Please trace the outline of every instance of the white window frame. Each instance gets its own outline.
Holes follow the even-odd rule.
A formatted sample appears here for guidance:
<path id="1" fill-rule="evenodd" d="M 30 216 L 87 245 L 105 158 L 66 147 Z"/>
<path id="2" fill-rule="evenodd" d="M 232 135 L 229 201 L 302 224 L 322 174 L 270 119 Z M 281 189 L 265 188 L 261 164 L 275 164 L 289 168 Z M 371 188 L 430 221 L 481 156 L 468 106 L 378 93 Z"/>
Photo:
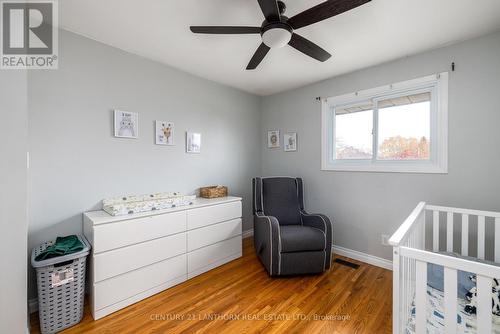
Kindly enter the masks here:
<path id="1" fill-rule="evenodd" d="M 410 173 L 448 173 L 448 72 L 437 74 L 392 84 L 344 95 L 322 99 L 321 131 L 321 169 L 327 171 L 389 172 Z M 430 151 L 430 158 L 426 160 L 377 160 L 378 144 L 378 101 L 420 92 L 431 92 Z M 373 154 L 372 159 L 335 159 L 335 108 L 363 102 L 370 101 L 374 104 L 373 121 Z"/>

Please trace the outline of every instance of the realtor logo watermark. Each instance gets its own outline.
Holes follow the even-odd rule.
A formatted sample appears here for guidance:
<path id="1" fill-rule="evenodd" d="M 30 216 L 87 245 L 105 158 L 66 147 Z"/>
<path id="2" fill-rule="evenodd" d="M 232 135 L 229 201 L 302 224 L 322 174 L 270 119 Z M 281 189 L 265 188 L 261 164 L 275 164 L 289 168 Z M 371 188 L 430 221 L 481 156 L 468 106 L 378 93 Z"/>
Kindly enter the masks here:
<path id="1" fill-rule="evenodd" d="M 0 12 L 1 24 L 1 57 L 0 68 L 5 69 L 57 69 L 58 65 L 58 21 L 57 0 L 20 1 L 6 0 L 0 0 L 1 14 Z"/>

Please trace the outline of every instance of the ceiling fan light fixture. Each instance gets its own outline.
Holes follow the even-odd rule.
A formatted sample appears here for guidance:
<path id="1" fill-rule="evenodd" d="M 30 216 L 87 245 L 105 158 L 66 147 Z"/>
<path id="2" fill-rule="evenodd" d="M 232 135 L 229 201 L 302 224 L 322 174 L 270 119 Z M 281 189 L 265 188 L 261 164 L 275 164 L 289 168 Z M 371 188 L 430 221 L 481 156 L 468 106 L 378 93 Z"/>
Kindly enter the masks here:
<path id="1" fill-rule="evenodd" d="M 262 61 L 269 51 L 273 48 L 280 48 L 287 45 L 310 57 L 322 62 L 328 60 L 332 55 L 314 43 L 294 32 L 296 30 L 333 17 L 363 5 L 372 0 L 327 0 L 319 4 L 289 18 L 285 16 L 286 6 L 282 0 L 257 0 L 259 6 L 265 19 L 260 27 L 254 26 L 191 26 L 190 28 L 193 33 L 204 34 L 260 34 L 262 41 L 250 60 L 246 68 L 248 70 L 254 70 Z"/>
<path id="2" fill-rule="evenodd" d="M 292 36 L 292 32 L 284 27 L 278 27 L 272 28 L 267 30 L 262 33 L 262 40 L 265 45 L 271 48 L 277 48 L 285 46 L 290 42 Z"/>

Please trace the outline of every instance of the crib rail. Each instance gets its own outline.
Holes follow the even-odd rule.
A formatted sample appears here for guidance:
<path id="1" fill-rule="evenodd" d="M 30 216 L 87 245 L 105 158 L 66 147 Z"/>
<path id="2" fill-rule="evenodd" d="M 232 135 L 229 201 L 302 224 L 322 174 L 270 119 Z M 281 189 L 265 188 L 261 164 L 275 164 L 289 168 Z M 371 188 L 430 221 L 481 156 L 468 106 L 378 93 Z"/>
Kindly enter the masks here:
<path id="1" fill-rule="evenodd" d="M 489 264 L 438 253 L 445 250 L 449 252 L 457 251 L 465 256 L 469 256 L 469 249 L 472 241 L 477 242 L 477 249 L 471 249 L 477 259 L 485 260 L 486 250 L 487 224 L 494 224 L 494 257 L 486 259 L 500 262 L 500 213 L 496 212 L 464 209 L 431 205 L 421 201 L 390 239 L 389 242 L 393 247 L 393 333 L 405 333 L 405 327 L 409 320 L 413 304 L 415 308 L 415 327 L 416 333 L 427 333 L 426 309 L 427 305 L 427 264 L 431 263 L 442 266 L 444 270 L 444 293 L 445 333 L 455 333 L 457 329 L 457 270 L 470 272 L 477 274 L 477 315 L 478 333 L 491 333 L 492 319 L 491 304 L 492 278 L 500 278 L 500 268 Z M 472 232 L 476 232 L 471 226 L 473 221 L 477 224 L 477 234 Z M 426 232 L 426 220 L 433 226 Z M 429 238 L 428 249 L 426 247 L 425 237 Z"/>
<path id="2" fill-rule="evenodd" d="M 417 271 L 416 260 L 410 257 L 404 257 L 400 255 L 400 247 L 409 247 L 417 249 L 425 249 L 425 202 L 420 202 L 389 240 L 389 244 L 394 246 L 393 251 L 393 333 L 403 333 L 403 324 L 406 324 L 412 307 L 412 299 L 416 292 L 416 279 Z"/>
<path id="3" fill-rule="evenodd" d="M 450 252 L 454 252 L 454 232 L 461 232 L 461 248 L 460 253 L 465 256 L 469 256 L 470 220 L 471 216 L 477 216 L 477 258 L 485 260 L 486 232 L 486 219 L 490 218 L 494 219 L 495 230 L 494 241 L 494 260 L 496 262 L 500 262 L 500 212 L 483 211 L 439 206 L 427 205 L 426 210 L 431 211 L 433 215 L 432 221 L 433 227 L 433 251 L 439 251 L 443 248 L 440 245 L 440 212 L 446 212 L 446 251 Z M 454 221 L 455 215 L 461 215 L 461 231 L 455 231 Z"/>
<path id="4" fill-rule="evenodd" d="M 403 245 L 407 245 L 408 240 L 414 235 L 414 231 L 419 227 L 423 227 L 425 223 L 424 218 L 425 220 L 424 211 L 426 206 L 426 202 L 420 202 L 417 206 L 393 235 L 390 237 L 389 242 L 390 245 L 395 247 Z"/>

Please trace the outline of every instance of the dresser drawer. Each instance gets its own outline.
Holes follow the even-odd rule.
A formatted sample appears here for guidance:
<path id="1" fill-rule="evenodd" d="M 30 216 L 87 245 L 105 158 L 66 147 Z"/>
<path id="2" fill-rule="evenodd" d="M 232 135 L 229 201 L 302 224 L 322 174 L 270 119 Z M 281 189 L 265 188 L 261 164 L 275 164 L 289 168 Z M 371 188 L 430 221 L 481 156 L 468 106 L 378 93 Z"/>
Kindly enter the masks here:
<path id="1" fill-rule="evenodd" d="M 114 223 L 99 225 L 94 228 L 93 243 L 94 254 L 150 240 L 185 231 L 186 229 L 186 211 L 181 211 L 172 213 L 122 221 Z"/>
<path id="2" fill-rule="evenodd" d="M 192 252 L 188 253 L 188 257 L 187 261 L 188 265 L 188 272 L 198 271 L 203 268 L 209 267 L 208 271 L 212 268 L 210 265 L 217 262 L 236 254 L 241 254 L 242 248 L 242 239 L 240 235 L 231 239 L 227 240 L 205 247 L 196 250 Z"/>
<path id="3" fill-rule="evenodd" d="M 211 225 L 201 228 L 193 230 L 188 231 L 187 238 L 188 252 L 237 236 L 242 234 L 242 220 L 239 218 L 233 220 Z"/>
<path id="4" fill-rule="evenodd" d="M 201 227 L 212 224 L 239 218 L 241 218 L 242 214 L 242 206 L 241 201 L 232 202 L 216 205 L 189 210 L 188 209 L 187 216 L 187 229 L 193 229 Z"/>
<path id="5" fill-rule="evenodd" d="M 177 234 L 121 248 L 94 255 L 94 278 L 95 282 L 110 278 L 160 261 L 186 253 L 186 233 Z"/>
<path id="6" fill-rule="evenodd" d="M 94 307 L 96 311 L 113 304 L 117 303 L 138 294 L 177 278 L 182 277 L 186 278 L 186 256 L 185 254 L 129 272 L 125 274 L 108 279 L 94 284 Z"/>

